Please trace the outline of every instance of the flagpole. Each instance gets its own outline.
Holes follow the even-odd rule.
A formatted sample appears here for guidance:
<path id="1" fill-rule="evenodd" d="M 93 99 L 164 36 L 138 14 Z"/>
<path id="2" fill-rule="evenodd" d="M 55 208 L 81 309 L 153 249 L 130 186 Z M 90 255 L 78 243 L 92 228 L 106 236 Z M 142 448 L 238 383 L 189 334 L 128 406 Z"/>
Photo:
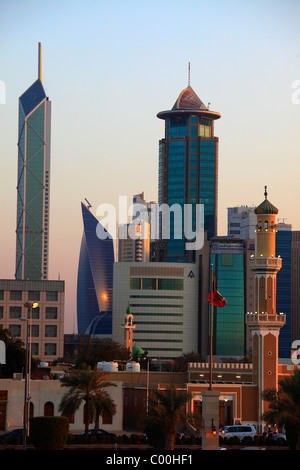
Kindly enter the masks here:
<path id="1" fill-rule="evenodd" d="M 213 346 L 213 266 L 211 263 L 211 285 L 210 289 L 211 293 L 210 304 L 210 381 L 209 390 L 212 390 L 212 366 Z"/>

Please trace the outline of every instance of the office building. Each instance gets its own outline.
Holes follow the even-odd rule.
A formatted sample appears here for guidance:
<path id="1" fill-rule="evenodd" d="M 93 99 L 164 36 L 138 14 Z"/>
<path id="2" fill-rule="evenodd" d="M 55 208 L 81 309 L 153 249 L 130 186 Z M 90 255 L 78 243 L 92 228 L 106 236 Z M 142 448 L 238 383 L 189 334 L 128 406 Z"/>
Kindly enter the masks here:
<path id="1" fill-rule="evenodd" d="M 280 256 L 282 259 L 282 266 L 277 276 L 277 306 L 278 312 L 284 313 L 286 317 L 285 325 L 280 329 L 279 344 L 279 358 L 291 358 L 291 340 L 292 318 L 291 306 L 292 300 L 292 272 L 291 268 L 292 246 L 292 225 L 281 222 L 276 223 L 276 257 Z"/>
<path id="2" fill-rule="evenodd" d="M 226 305 L 222 307 L 213 306 L 214 332 L 213 338 L 214 342 L 214 355 L 221 356 L 243 357 L 245 354 L 245 337 L 246 285 L 245 244 L 243 240 L 238 240 L 225 237 L 217 237 L 211 241 L 211 252 L 210 257 L 217 283 L 217 289 L 226 300 Z"/>
<path id="3" fill-rule="evenodd" d="M 2 279 L 0 282 L 0 326 L 4 329 L 9 329 L 12 336 L 20 337 L 26 345 L 27 325 L 28 321 L 31 332 L 30 339 L 32 356 L 38 358 L 42 361 L 47 361 L 51 362 L 59 358 L 63 357 L 64 349 L 64 281 L 44 280 L 10 280 Z M 28 309 L 26 304 L 38 303 L 37 308 Z"/>
<path id="4" fill-rule="evenodd" d="M 175 209 L 171 214 L 169 227 L 170 233 L 167 238 L 164 231 L 168 222 L 160 217 L 160 238 L 165 243 L 159 247 L 164 250 L 164 255 L 157 253 L 156 259 L 172 262 L 195 262 L 195 251 L 187 250 L 185 245 L 186 239 L 191 239 L 191 231 L 195 233 L 200 204 L 204 204 L 204 228 L 208 231 L 208 240 L 217 234 L 218 180 L 218 150 L 219 140 L 214 133 L 214 122 L 221 117 L 219 113 L 209 110 L 209 106 L 205 106 L 189 84 L 180 94 L 171 110 L 158 112 L 157 117 L 165 121 L 165 137 L 159 141 L 159 166 L 158 199 L 159 207 L 164 204 Z M 192 208 L 191 223 L 187 232 L 183 230 L 184 224 L 184 204 L 188 204 Z M 176 232 L 172 218 L 174 213 L 174 221 L 178 216 L 181 221 L 180 233 Z"/>
<path id="5" fill-rule="evenodd" d="M 228 226 L 227 235 L 233 238 L 244 239 L 255 239 L 256 217 L 254 211 L 255 207 L 243 206 L 238 206 L 236 207 L 231 207 L 227 209 L 227 213 L 228 217 L 227 220 Z"/>
<path id="6" fill-rule="evenodd" d="M 47 279 L 48 273 L 49 238 L 50 182 L 50 159 L 51 103 L 46 95 L 43 85 L 42 72 L 42 55 L 41 44 L 39 44 L 38 78 L 19 98 L 18 158 L 17 195 L 16 251 L 16 259 L 15 278 L 19 280 L 23 279 L 38 280 Z"/>
<path id="7" fill-rule="evenodd" d="M 124 345 L 124 319 L 128 305 L 134 318 L 133 344 L 148 352 L 149 357 L 160 359 L 173 359 L 185 353 L 198 350 L 198 277 L 196 265 L 187 263 L 179 265 L 172 263 L 114 263 L 114 272 L 113 315 L 113 340 Z"/>
<path id="8" fill-rule="evenodd" d="M 114 251 L 113 240 L 110 235 L 95 217 L 88 206 L 83 203 L 81 205 L 83 221 L 83 232 L 81 244 L 78 268 L 77 289 L 77 312 L 78 334 L 87 334 L 98 335 L 101 337 L 111 337 L 112 319 L 113 268 L 114 260 Z M 97 229 L 101 229 L 101 235 L 99 230 Z M 106 238 L 102 235 L 105 234 Z"/>
<path id="9" fill-rule="evenodd" d="M 119 242 L 118 261 L 121 262 L 148 262 L 150 258 L 150 224 L 143 220 L 134 219 L 130 224 L 123 225 L 119 226 Z M 123 238 L 120 238 L 121 233 Z"/>
<path id="10" fill-rule="evenodd" d="M 292 231 L 291 259 L 291 281 L 292 285 L 291 308 L 291 340 L 292 342 L 300 340 L 300 231 Z"/>

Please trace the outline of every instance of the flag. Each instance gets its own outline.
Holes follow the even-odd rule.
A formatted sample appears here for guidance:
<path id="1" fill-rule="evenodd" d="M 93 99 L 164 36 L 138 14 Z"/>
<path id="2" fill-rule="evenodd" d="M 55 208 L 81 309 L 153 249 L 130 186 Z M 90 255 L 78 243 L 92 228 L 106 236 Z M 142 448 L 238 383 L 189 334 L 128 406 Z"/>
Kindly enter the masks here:
<path id="1" fill-rule="evenodd" d="M 212 268 L 211 272 L 212 270 L 212 302 L 214 306 L 220 307 L 224 307 L 226 304 L 226 300 L 217 290 L 215 274 L 214 273 Z M 210 302 L 211 302 L 211 290 L 208 295 L 207 301 Z"/>

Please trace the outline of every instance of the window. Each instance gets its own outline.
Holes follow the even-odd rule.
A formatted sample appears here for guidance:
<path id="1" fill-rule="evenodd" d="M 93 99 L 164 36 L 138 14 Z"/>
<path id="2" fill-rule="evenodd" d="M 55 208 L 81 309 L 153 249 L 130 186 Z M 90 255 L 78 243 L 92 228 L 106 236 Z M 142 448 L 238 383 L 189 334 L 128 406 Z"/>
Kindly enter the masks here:
<path id="1" fill-rule="evenodd" d="M 0 300 L 4 300 L 4 291 L 2 290 L 0 290 Z"/>
<path id="2" fill-rule="evenodd" d="M 34 319 L 39 319 L 40 313 L 40 308 L 38 307 L 34 308 L 32 308 L 31 311 L 31 318 Z M 30 318 L 30 314 L 28 310 L 28 318 Z"/>
<path id="3" fill-rule="evenodd" d="M 56 291 L 47 291 L 46 294 L 46 301 L 57 301 L 58 299 L 58 292 Z"/>
<path id="4" fill-rule="evenodd" d="M 31 333 L 31 337 L 39 337 L 39 325 L 31 325 L 31 329 L 30 327 Z"/>
<path id="5" fill-rule="evenodd" d="M 56 343 L 45 343 L 45 347 L 44 352 L 45 350 L 45 355 L 52 356 L 56 355 Z"/>
<path id="6" fill-rule="evenodd" d="M 22 300 L 22 291 L 14 290 L 12 291 L 10 291 L 10 300 Z"/>
<path id="7" fill-rule="evenodd" d="M 20 318 L 22 313 L 22 307 L 16 306 L 10 306 L 9 314 L 9 318 L 12 319 Z"/>
<path id="8" fill-rule="evenodd" d="M 21 325 L 9 325 L 9 330 L 12 336 L 16 336 L 20 337 L 21 335 Z"/>
<path id="9" fill-rule="evenodd" d="M 3 318 L 3 311 L 4 307 L 2 306 L 0 306 L 0 318 Z"/>
<path id="10" fill-rule="evenodd" d="M 37 343 L 31 343 L 31 352 L 33 356 L 38 356 L 39 354 L 39 344 Z"/>
<path id="11" fill-rule="evenodd" d="M 57 319 L 57 307 L 46 307 L 46 316 L 45 314 L 46 319 Z"/>
<path id="12" fill-rule="evenodd" d="M 108 412 L 104 410 L 102 416 L 102 424 L 112 424 L 112 414 L 111 416 Z"/>
<path id="13" fill-rule="evenodd" d="M 54 416 L 54 405 L 53 403 L 48 401 L 48 402 L 45 403 L 44 408 L 44 416 Z"/>
<path id="14" fill-rule="evenodd" d="M 36 301 L 36 302 L 40 300 L 40 292 L 38 291 L 28 291 L 28 300 L 32 301 Z"/>
<path id="15" fill-rule="evenodd" d="M 45 337 L 57 337 L 57 325 L 46 325 L 45 328 Z"/>

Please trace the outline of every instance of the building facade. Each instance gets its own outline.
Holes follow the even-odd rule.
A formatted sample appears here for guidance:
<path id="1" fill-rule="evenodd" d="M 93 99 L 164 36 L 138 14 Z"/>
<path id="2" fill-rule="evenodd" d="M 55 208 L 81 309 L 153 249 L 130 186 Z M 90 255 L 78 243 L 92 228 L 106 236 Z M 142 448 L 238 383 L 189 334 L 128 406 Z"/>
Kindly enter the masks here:
<path id="1" fill-rule="evenodd" d="M 50 183 L 50 161 L 51 103 L 45 93 L 42 80 L 41 55 L 41 44 L 39 44 L 39 68 L 38 79 L 23 93 L 19 99 L 18 157 L 17 198 L 16 250 L 16 258 L 15 279 L 30 279 L 34 280 L 47 279 L 48 273 L 49 238 Z"/>
<path id="2" fill-rule="evenodd" d="M 204 204 L 204 227 L 208 232 L 208 239 L 217 234 L 218 180 L 218 150 L 219 140 L 214 134 L 214 122 L 221 117 L 219 113 L 211 111 L 202 102 L 189 84 L 180 94 L 171 110 L 159 112 L 156 116 L 165 121 L 165 137 L 159 141 L 159 165 L 158 202 L 160 207 L 165 203 L 170 209 L 173 205 L 174 210 L 169 221 L 163 220 L 160 213 L 160 239 L 165 240 L 164 261 L 171 262 L 195 262 L 195 251 L 187 251 L 185 246 L 186 238 L 186 232 L 181 228 L 181 233 L 176 233 L 174 223 L 176 216 L 181 220 L 181 227 L 184 226 L 184 205 L 189 205 L 192 209 L 190 229 L 195 232 L 197 219 L 199 215 L 199 205 Z M 164 230 L 169 222 L 169 235 L 167 240 L 164 234 Z"/>
<path id="3" fill-rule="evenodd" d="M 131 312 L 134 318 L 135 329 L 133 333 L 133 344 L 148 352 L 148 357 L 160 359 L 173 359 L 185 353 L 198 350 L 198 275 L 195 264 L 188 263 L 176 266 L 172 263 L 151 263 L 115 263 L 114 268 L 113 322 L 113 332 L 112 337 L 114 341 L 124 344 L 124 330 L 123 325 L 127 307 L 130 306 Z"/>
<path id="4" fill-rule="evenodd" d="M 4 329 L 9 329 L 12 336 L 20 337 L 26 345 L 27 326 L 28 322 L 31 332 L 31 350 L 32 356 L 43 361 L 53 361 L 64 356 L 64 351 L 64 281 L 42 280 L 37 281 L 29 280 L 0 280 L 0 326 Z M 31 303 L 36 302 L 39 306 L 30 310 L 24 305 L 28 302 Z"/>
<path id="5" fill-rule="evenodd" d="M 243 206 L 238 206 L 236 207 L 232 207 L 227 209 L 227 225 L 228 223 L 227 235 L 233 238 L 244 239 L 255 239 L 256 217 L 254 211 L 255 207 Z"/>
<path id="6" fill-rule="evenodd" d="M 82 202 L 83 232 L 78 267 L 77 290 L 77 312 L 78 334 L 95 334 L 106 337 L 111 337 L 112 323 L 113 277 L 114 251 L 113 241 L 110 235 L 94 216 L 88 207 Z"/>
<path id="7" fill-rule="evenodd" d="M 300 340 L 300 231 L 292 231 L 292 252 L 291 273 L 292 291 L 291 314 L 292 323 L 291 328 L 291 338 L 292 342 Z"/>

